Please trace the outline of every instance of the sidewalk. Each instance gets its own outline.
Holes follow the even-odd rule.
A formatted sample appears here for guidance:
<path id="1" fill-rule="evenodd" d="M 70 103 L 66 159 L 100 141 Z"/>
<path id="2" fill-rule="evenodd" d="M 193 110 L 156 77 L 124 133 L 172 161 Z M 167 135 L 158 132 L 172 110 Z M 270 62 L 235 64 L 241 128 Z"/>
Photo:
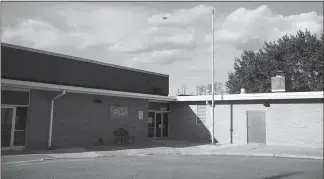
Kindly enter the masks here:
<path id="1" fill-rule="evenodd" d="M 314 159 L 319 159 L 323 160 L 323 149 L 319 149 L 300 147 L 266 146 L 268 145 L 254 144 L 237 145 L 231 144 L 218 145 L 204 144 L 175 144 L 177 143 L 164 146 L 160 144 L 116 146 L 97 146 L 86 149 L 82 148 L 66 149 L 61 149 L 50 151 L 39 151 L 35 154 L 26 154 L 16 155 L 15 153 L 1 156 L 1 164 L 12 164 L 28 162 L 34 162 L 46 160 L 64 159 L 87 158 L 118 156 L 136 156 L 159 155 L 211 155 L 252 156 L 275 157 L 295 158 Z"/>

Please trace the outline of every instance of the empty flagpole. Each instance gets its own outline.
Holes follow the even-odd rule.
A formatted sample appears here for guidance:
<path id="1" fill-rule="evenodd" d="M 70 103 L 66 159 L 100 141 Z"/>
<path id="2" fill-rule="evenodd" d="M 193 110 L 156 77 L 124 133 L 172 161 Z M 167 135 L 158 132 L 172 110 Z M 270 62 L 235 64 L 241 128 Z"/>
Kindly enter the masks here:
<path id="1" fill-rule="evenodd" d="M 212 136 L 211 134 L 212 140 L 212 144 L 214 144 L 214 14 L 215 10 L 213 8 L 212 13 Z"/>

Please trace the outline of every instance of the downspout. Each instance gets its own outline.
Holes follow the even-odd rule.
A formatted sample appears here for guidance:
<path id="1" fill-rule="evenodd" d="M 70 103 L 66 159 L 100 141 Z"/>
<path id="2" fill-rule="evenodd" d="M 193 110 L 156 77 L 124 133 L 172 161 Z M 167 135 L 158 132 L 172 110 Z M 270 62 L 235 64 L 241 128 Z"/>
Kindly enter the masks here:
<path id="1" fill-rule="evenodd" d="M 52 133 L 53 123 L 54 107 L 54 101 L 63 96 L 67 93 L 66 92 L 64 89 L 61 93 L 56 96 L 51 100 L 50 109 L 50 117 L 49 130 L 48 145 L 48 149 L 51 149 L 52 145 Z"/>
<path id="2" fill-rule="evenodd" d="M 230 143 L 233 144 L 233 104 L 230 104 Z"/>

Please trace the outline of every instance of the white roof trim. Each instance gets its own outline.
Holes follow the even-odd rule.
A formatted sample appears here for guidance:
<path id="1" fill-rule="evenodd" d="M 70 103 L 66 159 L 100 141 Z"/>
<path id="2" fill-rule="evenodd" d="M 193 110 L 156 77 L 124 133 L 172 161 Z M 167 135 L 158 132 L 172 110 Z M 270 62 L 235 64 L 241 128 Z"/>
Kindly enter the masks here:
<path id="1" fill-rule="evenodd" d="M 84 58 L 71 56 L 57 53 L 47 51 L 20 46 L 6 43 L 1 42 L 1 46 L 18 49 L 21 50 L 33 52 L 59 57 L 71 59 L 85 62 L 102 65 L 122 69 L 133 71 L 140 72 L 148 74 L 152 74 L 167 77 L 169 77 L 169 75 L 143 70 L 133 68 L 122 66 L 106 63 L 94 60 L 86 59 Z"/>
<path id="2" fill-rule="evenodd" d="M 231 101 L 252 100 L 265 100 L 286 99 L 323 99 L 324 92 L 323 91 L 319 91 L 317 92 L 292 92 L 272 93 L 267 93 L 247 94 L 237 94 L 219 95 L 215 95 L 214 98 L 215 101 Z M 209 95 L 203 95 L 201 96 L 178 96 L 176 97 L 176 101 L 211 101 L 213 96 Z"/>
<path id="3" fill-rule="evenodd" d="M 70 93 L 89 94 L 95 95 L 114 96 L 121 97 L 136 98 L 152 100 L 165 101 L 173 101 L 176 99 L 173 97 L 165 96 L 153 95 L 136 93 L 107 90 L 88 88 L 71 86 L 42 83 L 25 81 L 13 80 L 5 79 L 1 79 L 1 83 L 2 87 L 24 88 L 29 89 L 33 89 L 51 91 L 59 91 L 66 90 L 66 93 Z"/>

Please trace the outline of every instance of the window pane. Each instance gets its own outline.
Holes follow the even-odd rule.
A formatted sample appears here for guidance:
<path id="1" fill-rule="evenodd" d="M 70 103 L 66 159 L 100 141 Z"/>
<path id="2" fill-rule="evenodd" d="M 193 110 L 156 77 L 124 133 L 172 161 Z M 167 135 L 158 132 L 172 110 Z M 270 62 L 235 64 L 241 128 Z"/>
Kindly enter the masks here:
<path id="1" fill-rule="evenodd" d="M 11 130 L 12 124 L 12 120 L 13 110 L 10 108 L 1 108 L 1 147 L 8 147 L 10 146 Z"/>
<path id="2" fill-rule="evenodd" d="M 14 136 L 14 146 L 24 146 L 25 144 L 25 137 L 26 131 L 15 131 Z"/>
<path id="3" fill-rule="evenodd" d="M 24 130 L 26 129 L 27 115 L 28 108 L 26 107 L 17 107 L 16 112 L 15 130 Z"/>

